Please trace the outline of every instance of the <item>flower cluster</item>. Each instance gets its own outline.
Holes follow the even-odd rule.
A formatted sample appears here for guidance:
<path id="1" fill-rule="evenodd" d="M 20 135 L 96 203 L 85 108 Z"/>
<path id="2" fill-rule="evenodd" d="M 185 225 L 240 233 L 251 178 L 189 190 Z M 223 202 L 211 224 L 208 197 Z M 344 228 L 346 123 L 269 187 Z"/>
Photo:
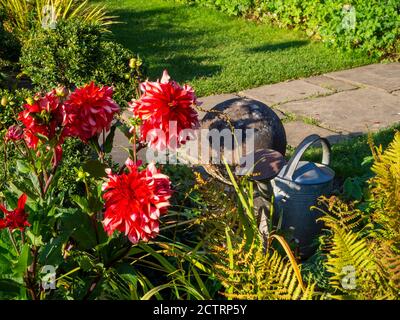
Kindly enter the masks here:
<path id="1" fill-rule="evenodd" d="M 147 241 L 157 235 L 159 231 L 159 217 L 166 212 L 169 205 L 169 199 L 172 193 L 170 186 L 170 181 L 168 177 L 160 173 L 153 163 L 149 164 L 146 169 L 140 171 L 137 165 L 128 160 L 126 165 L 130 173 L 118 175 L 113 174 L 109 172 L 109 178 L 103 187 L 105 193 L 103 197 L 105 201 L 105 214 L 103 223 L 106 231 L 110 236 L 116 229 L 126 235 L 132 243 L 136 243 L 140 240 Z"/>
<path id="2" fill-rule="evenodd" d="M 18 120 L 22 123 L 23 127 L 16 125 L 10 127 L 5 137 L 5 141 L 12 141 L 16 142 L 23 139 L 29 148 L 36 150 L 42 139 L 50 140 L 55 139 L 55 149 L 54 162 L 59 164 L 62 154 L 62 149 L 61 145 L 66 137 L 76 137 L 85 142 L 92 138 L 97 136 L 104 130 L 109 130 L 115 113 L 119 112 L 120 108 L 112 99 L 113 90 L 110 86 L 98 87 L 93 82 L 81 88 L 78 88 L 70 94 L 63 88 L 56 89 L 44 95 L 37 94 L 34 98 L 32 102 L 24 105 L 24 110 L 18 114 Z"/>
<path id="3" fill-rule="evenodd" d="M 196 96 L 192 87 L 187 85 L 181 86 L 176 82 L 170 79 L 167 71 L 164 71 L 161 81 L 153 82 L 147 81 L 141 84 L 141 89 L 143 93 L 140 99 L 131 101 L 130 106 L 134 115 L 140 119 L 142 123 L 141 130 L 141 136 L 140 138 L 142 142 L 148 142 L 149 146 L 156 150 L 163 150 L 167 147 L 173 149 L 177 148 L 188 140 L 187 135 L 182 132 L 185 129 L 196 129 L 199 125 L 197 111 L 193 107 L 196 103 Z M 175 128 L 170 128 L 170 123 L 174 124 Z"/>
<path id="4" fill-rule="evenodd" d="M 24 105 L 24 109 L 18 116 L 21 125 L 11 126 L 5 136 L 6 142 L 24 141 L 26 147 L 36 150 L 42 143 L 49 149 L 54 149 L 53 163 L 57 164 L 61 159 L 63 142 L 68 137 L 77 137 L 86 143 L 93 139 L 97 139 L 101 132 L 110 130 L 114 115 L 120 111 L 120 107 L 112 100 L 113 88 L 105 86 L 99 88 L 93 82 L 70 93 L 63 88 L 56 89 L 44 95 L 36 95 L 32 101 Z M 125 234 L 132 243 L 151 240 L 159 234 L 159 217 L 166 213 L 170 204 L 169 200 L 172 194 L 169 177 L 161 173 L 153 162 L 143 169 L 129 158 L 126 163 L 127 173 L 113 174 L 109 168 L 107 181 L 103 185 L 105 208 L 103 224 L 105 231 L 111 236 L 116 230 Z M 133 100 L 130 104 L 136 119 L 140 119 L 141 127 L 140 140 L 156 150 L 164 150 L 168 148 L 176 148 L 187 142 L 189 135 L 183 131 L 195 129 L 199 126 L 198 115 L 193 107 L 196 103 L 196 96 L 192 88 L 187 85 L 181 86 L 171 79 L 165 70 L 161 81 L 153 82 L 147 81 L 141 84 L 142 96 L 137 100 Z M 29 225 L 25 211 L 26 194 L 18 201 L 18 207 L 12 211 L 0 206 L 6 217 L 0 220 L 0 228 L 21 229 Z M 170 127 L 174 122 L 174 128 Z"/>
<path id="5" fill-rule="evenodd" d="M 2 219 L 0 219 L 0 230 L 3 229 L 8 228 L 11 230 L 18 229 L 22 230 L 26 227 L 30 226 L 29 222 L 27 221 L 28 215 L 25 211 L 25 206 L 27 199 L 27 194 L 22 194 L 18 201 L 17 208 L 11 211 L 7 210 L 4 206 L 0 204 L 0 210 L 4 213 L 5 217 Z"/>
<path id="6" fill-rule="evenodd" d="M 19 114 L 18 119 L 24 126 L 24 132 L 23 136 L 28 146 L 33 149 L 36 149 L 40 140 L 40 135 L 45 137 L 50 140 L 54 138 L 59 131 L 62 124 L 64 115 L 63 106 L 60 99 L 54 90 L 44 96 L 36 95 L 32 104 L 24 104 L 24 110 Z"/>

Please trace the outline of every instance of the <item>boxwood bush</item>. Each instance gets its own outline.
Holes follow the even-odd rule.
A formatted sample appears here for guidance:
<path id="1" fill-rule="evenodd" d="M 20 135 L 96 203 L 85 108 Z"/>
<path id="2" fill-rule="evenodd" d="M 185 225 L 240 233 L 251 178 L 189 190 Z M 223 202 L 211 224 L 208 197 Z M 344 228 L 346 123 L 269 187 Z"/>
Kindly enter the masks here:
<path id="1" fill-rule="evenodd" d="M 114 98 L 123 108 L 126 101 L 131 100 L 138 80 L 144 77 L 144 67 L 139 58 L 129 50 L 116 43 L 105 40 L 103 32 L 98 24 L 87 23 L 70 20 L 58 22 L 55 29 L 41 29 L 33 32 L 29 40 L 24 43 L 20 60 L 23 73 L 29 76 L 36 88 L 40 90 L 48 90 L 59 85 L 63 85 L 72 88 L 93 81 L 99 84 L 113 84 L 116 90 Z M 134 59 L 135 64 L 130 63 L 130 59 Z"/>
<path id="2" fill-rule="evenodd" d="M 345 49 L 358 49 L 380 58 L 389 58 L 395 60 L 400 60 L 400 1 L 396 0 L 276 0 L 179 0 L 188 3 L 198 3 L 215 7 L 232 15 L 238 15 L 271 21 L 282 27 L 288 27 L 305 30 L 309 35 L 322 40 L 328 44 Z"/>

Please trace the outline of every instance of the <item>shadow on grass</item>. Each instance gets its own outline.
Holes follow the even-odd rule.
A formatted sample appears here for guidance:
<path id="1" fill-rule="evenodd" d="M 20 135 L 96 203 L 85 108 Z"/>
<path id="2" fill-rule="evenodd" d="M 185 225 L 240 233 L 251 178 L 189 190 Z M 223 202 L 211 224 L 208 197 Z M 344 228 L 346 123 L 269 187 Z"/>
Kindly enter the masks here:
<path id="1" fill-rule="evenodd" d="M 160 77 L 164 69 L 174 70 L 174 74 L 170 74 L 175 80 L 185 82 L 200 77 L 209 77 L 221 71 L 221 66 L 209 64 L 213 58 L 206 55 L 198 56 L 194 57 L 191 52 L 201 50 L 206 53 L 204 49 L 204 44 L 197 44 L 196 40 L 208 34 L 212 39 L 212 31 L 193 30 L 189 31 L 182 29 L 177 30 L 176 26 L 178 22 L 175 20 L 185 20 L 185 17 L 176 13 L 172 8 L 162 8 L 142 11 L 128 10 L 116 10 L 112 11 L 112 15 L 117 15 L 122 23 L 114 25 L 112 29 L 115 39 L 134 52 L 143 57 L 145 61 L 150 59 L 149 68 L 149 76 L 154 79 Z M 169 22 L 173 19 L 173 23 Z"/>
<path id="2" fill-rule="evenodd" d="M 297 40 L 295 41 L 290 41 L 278 43 L 269 44 L 265 44 L 261 46 L 258 46 L 253 48 L 249 48 L 247 51 L 251 53 L 268 52 L 273 52 L 277 51 L 284 50 L 301 47 L 307 45 L 311 41 L 303 40 Z"/>

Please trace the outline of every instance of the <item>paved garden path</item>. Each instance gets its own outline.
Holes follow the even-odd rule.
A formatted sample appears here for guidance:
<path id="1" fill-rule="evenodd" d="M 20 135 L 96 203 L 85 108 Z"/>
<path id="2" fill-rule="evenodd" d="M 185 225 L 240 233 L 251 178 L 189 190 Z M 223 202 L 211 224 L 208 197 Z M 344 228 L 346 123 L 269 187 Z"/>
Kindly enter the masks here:
<path id="1" fill-rule="evenodd" d="M 284 123 L 289 146 L 296 147 L 306 135 L 315 133 L 327 138 L 332 143 L 351 137 L 385 128 L 400 122 L 400 63 L 391 63 L 389 64 L 375 64 L 343 71 L 334 72 L 308 78 L 268 85 L 232 94 L 227 94 L 205 97 L 198 99 L 203 103 L 202 108 L 208 110 L 220 102 L 240 96 L 255 99 L 263 102 L 274 109 Z M 119 150 L 128 143 L 122 134 L 117 134 L 114 144 Z M 118 161 L 121 152 L 116 149 L 112 152 Z M 200 118 L 205 115 L 202 111 Z"/>

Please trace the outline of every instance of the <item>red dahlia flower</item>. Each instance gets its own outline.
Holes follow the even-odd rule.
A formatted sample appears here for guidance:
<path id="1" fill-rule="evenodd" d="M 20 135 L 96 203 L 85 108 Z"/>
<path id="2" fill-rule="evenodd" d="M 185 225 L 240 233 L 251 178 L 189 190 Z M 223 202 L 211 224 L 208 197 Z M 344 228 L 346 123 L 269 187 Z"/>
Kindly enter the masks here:
<path id="1" fill-rule="evenodd" d="M 92 81 L 89 85 L 76 89 L 65 103 L 66 118 L 64 123 L 67 136 L 79 137 L 82 141 L 86 142 L 93 137 L 99 135 L 104 129 L 108 130 L 110 129 L 114 114 L 120 111 L 118 104 L 112 100 L 113 88 L 105 86 L 101 87 L 97 87 Z"/>
<path id="2" fill-rule="evenodd" d="M 29 222 L 27 221 L 28 215 L 25 211 L 25 206 L 27 199 L 27 194 L 22 194 L 18 201 L 17 208 L 11 211 L 7 210 L 4 206 L 0 204 L 0 210 L 4 213 L 5 217 L 2 219 L 0 219 L 0 230 L 6 228 L 13 230 L 18 228 L 22 230 L 26 227 L 30 226 Z"/>
<path id="3" fill-rule="evenodd" d="M 22 122 L 24 126 L 24 138 L 30 148 L 36 149 L 39 142 L 38 134 L 45 136 L 49 139 L 51 139 L 58 133 L 63 121 L 64 115 L 63 105 L 60 100 L 55 91 L 55 89 L 44 96 L 36 95 L 33 103 L 24 105 L 25 110 L 19 113 L 18 120 Z"/>
<path id="4" fill-rule="evenodd" d="M 152 162 L 146 169 L 139 171 L 137 166 L 131 160 L 126 163 L 130 173 L 120 175 L 116 175 L 109 173 L 109 180 L 103 187 L 106 192 L 103 197 L 105 201 L 105 215 L 103 223 L 106 231 L 110 236 L 116 230 L 125 233 L 132 243 L 137 243 L 141 240 L 146 241 L 157 236 L 159 232 L 159 217 L 166 212 L 169 205 L 169 199 L 172 193 L 170 186 L 170 181 L 168 177 L 160 173 Z"/>
<path id="5" fill-rule="evenodd" d="M 131 108 L 135 116 L 139 117 L 142 121 L 141 132 L 141 142 L 148 142 L 150 147 L 157 150 L 164 150 L 167 146 L 171 148 L 178 147 L 186 142 L 188 138 L 180 135 L 183 129 L 196 129 L 199 125 L 197 112 L 192 106 L 196 104 L 196 98 L 193 88 L 187 85 L 181 86 L 174 81 L 170 80 L 169 74 L 165 70 L 161 81 L 153 82 L 147 81 L 141 84 L 141 90 L 144 92 L 140 99 L 134 100 L 130 103 Z M 175 129 L 169 128 L 170 122 L 174 122 Z M 162 130 L 163 134 L 159 134 L 158 130 Z"/>
<path id="6" fill-rule="evenodd" d="M 6 142 L 11 141 L 18 141 L 22 139 L 23 137 L 23 130 L 20 126 L 16 125 L 13 125 L 9 127 L 7 132 L 5 136 L 5 140 Z"/>

